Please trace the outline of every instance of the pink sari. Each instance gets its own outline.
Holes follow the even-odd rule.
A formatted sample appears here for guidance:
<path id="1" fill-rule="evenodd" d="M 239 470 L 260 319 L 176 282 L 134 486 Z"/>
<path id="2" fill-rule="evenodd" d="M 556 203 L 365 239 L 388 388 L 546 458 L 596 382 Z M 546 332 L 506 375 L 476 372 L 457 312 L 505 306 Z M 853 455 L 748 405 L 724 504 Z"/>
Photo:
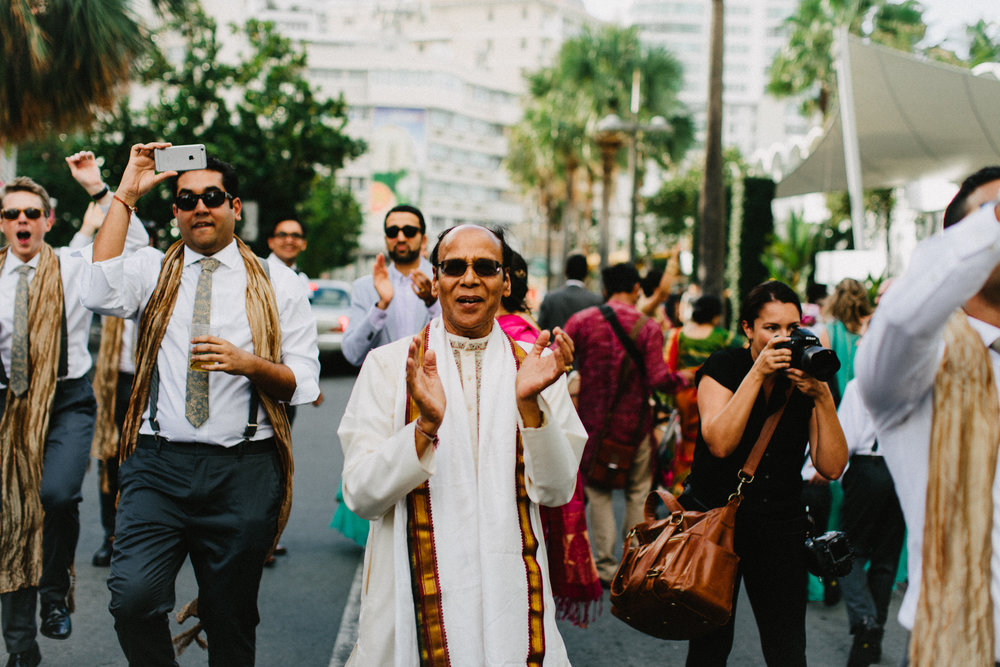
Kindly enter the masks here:
<path id="1" fill-rule="evenodd" d="M 585 627 L 599 615 L 602 590 L 593 558 L 587 530 L 582 476 L 578 474 L 576 488 L 572 500 L 560 507 L 539 507 L 547 551 L 549 570 L 553 595 L 557 608 L 557 619 L 568 620 L 578 627 Z M 540 332 L 534 322 L 516 314 L 505 314 L 497 318 L 502 329 L 517 342 L 534 343 Z"/>

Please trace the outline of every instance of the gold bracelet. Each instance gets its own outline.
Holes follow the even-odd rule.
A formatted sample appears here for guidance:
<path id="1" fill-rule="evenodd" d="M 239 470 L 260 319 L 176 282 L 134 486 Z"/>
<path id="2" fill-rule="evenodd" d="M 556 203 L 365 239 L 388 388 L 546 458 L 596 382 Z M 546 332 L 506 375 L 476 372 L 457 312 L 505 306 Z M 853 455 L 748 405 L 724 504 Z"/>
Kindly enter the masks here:
<path id="1" fill-rule="evenodd" d="M 432 444 L 435 449 L 438 447 L 439 441 L 437 434 L 432 435 L 423 430 L 419 425 L 418 421 L 416 419 L 414 422 L 415 430 L 426 438 L 431 441 Z"/>
<path id="2" fill-rule="evenodd" d="M 125 206 L 130 215 L 130 216 L 135 213 L 135 207 L 128 204 L 120 197 L 115 193 L 113 195 L 113 199 L 118 201 L 124 206 Z"/>

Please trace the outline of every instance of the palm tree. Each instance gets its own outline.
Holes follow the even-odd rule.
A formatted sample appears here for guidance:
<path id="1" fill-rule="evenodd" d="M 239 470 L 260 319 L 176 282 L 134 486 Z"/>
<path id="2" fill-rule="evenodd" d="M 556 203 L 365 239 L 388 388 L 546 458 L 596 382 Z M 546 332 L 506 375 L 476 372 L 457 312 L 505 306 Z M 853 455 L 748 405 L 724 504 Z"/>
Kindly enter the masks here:
<path id="1" fill-rule="evenodd" d="M 99 110 L 111 108 L 133 71 L 133 63 L 148 49 L 151 42 L 132 10 L 130 0 L 102 0 L 96 3 L 73 0 L 10 0 L 9 10 L 0 12 L 0 151 L 26 139 L 50 131 L 63 131 L 89 124 Z M 155 0 L 153 4 L 159 10 L 182 14 L 189 0 Z"/>
<path id="2" fill-rule="evenodd" d="M 721 297 L 725 280 L 726 230 L 724 196 L 722 149 L 722 106 L 724 35 L 723 25 L 724 11 L 724 0 L 712 0 L 711 46 L 706 128 L 704 176 L 699 199 L 699 217 L 701 222 L 700 251 L 701 264 L 698 275 L 704 291 Z"/>
<path id="3" fill-rule="evenodd" d="M 596 30 L 587 28 L 579 36 L 564 43 L 554 64 L 528 75 L 529 92 L 524 117 L 512 134 L 514 152 L 506 161 L 513 178 L 538 194 L 543 187 L 562 212 L 564 253 L 580 241 L 585 230 L 577 229 L 577 220 L 582 218 L 584 226 L 589 224 L 588 204 L 593 198 L 592 185 L 599 179 L 600 155 L 593 141 L 599 120 L 610 113 L 620 113 L 629 107 L 633 71 L 638 69 L 643 83 L 643 100 L 637 122 L 648 122 L 653 115 L 662 115 L 671 122 L 673 133 L 644 139 L 650 155 L 667 162 L 679 159 L 690 144 L 693 134 L 691 121 L 675 97 L 683 79 L 679 63 L 664 50 L 646 47 L 640 43 L 636 29 L 608 26 Z M 523 150 L 536 151 L 536 156 L 524 156 Z M 559 224 L 550 217 L 552 227 Z"/>

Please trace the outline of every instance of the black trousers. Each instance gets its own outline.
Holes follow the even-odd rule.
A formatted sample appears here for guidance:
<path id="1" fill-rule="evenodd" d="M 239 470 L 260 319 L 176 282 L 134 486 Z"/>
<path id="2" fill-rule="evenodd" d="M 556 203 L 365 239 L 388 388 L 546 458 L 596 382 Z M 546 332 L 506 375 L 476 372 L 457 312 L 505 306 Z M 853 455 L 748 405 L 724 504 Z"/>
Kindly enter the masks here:
<path id="1" fill-rule="evenodd" d="M 100 476 L 98 478 L 98 484 L 100 497 L 101 523 L 104 530 L 106 539 L 110 539 L 114 533 L 117 497 L 118 493 L 118 460 L 116 456 L 103 463 L 107 471 L 108 487 L 107 493 L 102 488 Z M 127 411 L 135 374 L 119 372 L 116 387 L 116 397 L 114 421 L 120 435 Z"/>
<path id="2" fill-rule="evenodd" d="M 40 597 L 42 604 L 65 603 L 71 584 L 70 573 L 80 532 L 79 504 L 82 499 L 81 490 L 89 459 L 96 405 L 90 381 L 85 377 L 57 382 L 49 422 L 49 428 L 44 447 L 40 498 L 45 515 L 43 523 L 43 567 L 38 588 L 30 587 L 0 595 L 4 639 L 8 654 L 30 649 L 36 638 L 36 604 Z M 6 389 L 0 395 L 0 415 L 5 404 Z"/>
<path id="3" fill-rule="evenodd" d="M 725 666 L 733 644 L 735 619 L 740 579 L 744 583 L 757 625 L 765 664 L 774 667 L 806 666 L 806 644 L 805 621 L 807 597 L 807 569 L 804 555 L 805 519 L 803 509 L 795 502 L 772 513 L 756 514 L 741 509 L 737 514 L 734 548 L 740 558 L 739 574 L 733 602 L 733 614 L 728 624 L 702 637 L 690 641 L 686 664 L 690 667 Z"/>
<path id="4" fill-rule="evenodd" d="M 889 471 L 883 458 L 879 456 L 854 455 L 843 479 L 844 499 L 840 523 L 856 551 L 856 560 L 850 574 L 840 579 L 850 626 L 852 629 L 866 617 L 873 617 L 881 627 L 886 623 L 900 555 L 905 536 L 905 523 Z M 864 570 L 864 560 L 869 562 L 868 571 Z"/>
<path id="5" fill-rule="evenodd" d="M 115 531 L 115 545 L 108 584 L 111 594 L 110 608 L 121 645 L 130 665 L 146 667 L 176 666 L 166 613 L 175 605 L 175 578 L 186 556 L 190 558 L 199 587 L 199 614 L 209 641 L 209 664 L 214 667 L 254 665 L 255 631 L 258 622 L 257 595 L 265 557 L 276 532 L 282 480 L 278 458 L 272 441 L 250 443 L 245 450 L 193 443 L 172 443 L 141 435 L 138 447 L 119 469 L 120 494 Z"/>

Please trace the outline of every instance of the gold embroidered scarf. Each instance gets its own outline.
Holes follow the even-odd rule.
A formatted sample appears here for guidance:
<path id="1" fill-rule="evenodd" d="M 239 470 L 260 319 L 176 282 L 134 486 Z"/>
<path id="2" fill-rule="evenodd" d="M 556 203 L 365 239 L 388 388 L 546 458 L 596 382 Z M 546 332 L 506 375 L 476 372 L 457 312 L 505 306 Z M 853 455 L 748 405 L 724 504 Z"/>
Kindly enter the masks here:
<path id="1" fill-rule="evenodd" d="M 55 392 L 60 353 L 63 292 L 58 258 L 51 247 L 46 244 L 41 247 L 36 273 L 29 286 L 29 344 L 30 382 L 28 390 L 20 397 L 7 390 L 5 407 L 0 425 L 0 494 L 0 594 L 38 585 L 42 567 L 42 526 L 44 515 L 39 494 L 41 481 L 44 446 L 48 431 L 50 412 Z M 9 247 L 0 250 L 0 270 L 4 263 Z"/>
<path id="2" fill-rule="evenodd" d="M 991 540 L 993 509 L 992 492 L 1000 431 L 997 394 L 989 352 L 963 312 L 958 310 L 950 319 L 943 334 L 947 349 L 934 382 L 934 403 L 928 469 L 933 481 L 927 489 L 922 554 L 922 581 L 910 647 L 910 663 L 915 667 L 950 665 L 988 666 L 994 664 L 994 630 L 991 594 Z"/>
<path id="3" fill-rule="evenodd" d="M 121 355 L 124 320 L 110 316 L 102 316 L 101 338 L 94 375 L 93 385 L 97 406 L 94 435 L 91 446 L 91 456 L 100 461 L 100 480 L 102 492 L 111 493 L 106 462 L 118 456 L 119 432 L 114 420 L 116 409 L 116 394 Z"/>

